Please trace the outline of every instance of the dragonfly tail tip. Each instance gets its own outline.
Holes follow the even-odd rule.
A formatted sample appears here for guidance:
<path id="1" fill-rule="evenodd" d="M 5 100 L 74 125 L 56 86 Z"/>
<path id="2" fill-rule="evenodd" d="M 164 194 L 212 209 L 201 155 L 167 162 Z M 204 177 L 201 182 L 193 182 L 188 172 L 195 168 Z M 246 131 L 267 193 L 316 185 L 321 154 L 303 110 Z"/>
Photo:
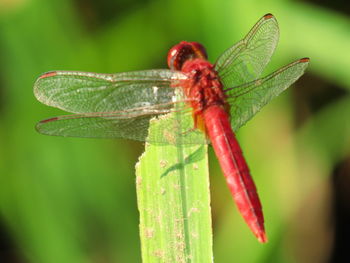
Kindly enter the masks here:
<path id="1" fill-rule="evenodd" d="M 267 237 L 265 232 L 262 232 L 258 234 L 257 237 L 258 241 L 261 243 L 267 243 L 268 241 Z"/>

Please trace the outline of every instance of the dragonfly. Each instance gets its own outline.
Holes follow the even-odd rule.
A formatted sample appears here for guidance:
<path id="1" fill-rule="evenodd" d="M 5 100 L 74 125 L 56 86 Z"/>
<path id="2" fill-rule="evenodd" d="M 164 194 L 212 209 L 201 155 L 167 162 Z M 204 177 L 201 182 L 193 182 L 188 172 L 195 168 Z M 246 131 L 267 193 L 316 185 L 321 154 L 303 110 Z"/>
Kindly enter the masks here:
<path id="1" fill-rule="evenodd" d="M 262 207 L 254 182 L 234 132 L 254 116 L 261 108 L 291 85 L 302 76 L 309 63 L 309 58 L 301 58 L 262 78 L 262 72 L 270 60 L 279 39 L 279 29 L 277 21 L 272 14 L 266 14 L 258 21 L 243 39 L 225 51 L 213 64 L 208 61 L 204 46 L 196 42 L 182 41 L 169 50 L 167 60 L 169 69 L 156 69 L 109 74 L 104 74 L 74 71 L 53 71 L 42 74 L 35 82 L 34 93 L 37 99 L 45 104 L 74 114 L 50 118 L 41 121 L 35 126 L 38 132 L 48 135 L 75 137 L 111 138 L 123 138 L 162 144 L 190 144 L 211 143 L 227 182 L 228 187 L 244 220 L 258 240 L 263 243 L 267 242 Z M 178 118 L 170 117 L 151 135 L 147 134 L 151 119 L 175 113 L 182 118 L 191 120 L 185 128 L 178 123 Z"/>

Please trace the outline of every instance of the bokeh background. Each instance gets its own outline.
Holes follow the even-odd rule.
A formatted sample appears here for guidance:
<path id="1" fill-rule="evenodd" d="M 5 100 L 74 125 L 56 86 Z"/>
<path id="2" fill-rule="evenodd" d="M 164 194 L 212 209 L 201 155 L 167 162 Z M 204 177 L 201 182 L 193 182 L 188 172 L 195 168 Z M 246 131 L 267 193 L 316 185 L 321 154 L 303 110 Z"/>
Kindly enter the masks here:
<path id="1" fill-rule="evenodd" d="M 110 73 L 124 71 L 166 67 L 166 51 L 180 40 L 198 41 L 206 46 L 211 62 L 227 48 L 243 37 L 259 18 L 266 13 L 273 13 L 279 22 L 281 34 L 278 48 L 265 74 L 298 58 L 308 56 L 312 60 L 306 74 L 290 89 L 274 101 L 238 132 L 238 136 L 258 187 L 263 204 L 269 243 L 262 245 L 257 242 L 237 212 L 211 149 L 210 162 L 215 262 L 308 262 L 350 262 L 348 254 L 350 209 L 350 12 L 348 1 L 236 0 L 228 1 L 188 0 L 98 0 L 0 0 L 0 262 L 13 263 L 88 263 L 141 262 L 135 187 L 134 166 L 143 150 L 144 144 L 131 141 L 63 138 L 44 136 L 35 132 L 34 125 L 38 120 L 61 114 L 61 111 L 44 106 L 35 100 L 31 89 L 36 78 L 42 72 L 59 69 Z"/>

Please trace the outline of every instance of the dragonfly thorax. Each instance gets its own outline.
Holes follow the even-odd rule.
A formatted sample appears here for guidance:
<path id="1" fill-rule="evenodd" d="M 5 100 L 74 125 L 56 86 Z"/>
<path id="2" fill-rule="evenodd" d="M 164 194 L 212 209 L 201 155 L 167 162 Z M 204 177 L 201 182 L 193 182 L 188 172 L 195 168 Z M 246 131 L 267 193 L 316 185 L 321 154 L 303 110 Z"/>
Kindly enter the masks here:
<path id="1" fill-rule="evenodd" d="M 213 65 L 205 59 L 197 58 L 198 59 L 188 60 L 183 64 L 182 71 L 189 77 L 182 84 L 186 97 L 191 100 L 191 105 L 194 110 L 194 114 L 200 114 L 204 111 L 209 107 L 215 105 L 220 105 L 227 108 L 226 103 L 226 96 L 223 90 L 223 86 L 216 71 L 215 70 Z"/>

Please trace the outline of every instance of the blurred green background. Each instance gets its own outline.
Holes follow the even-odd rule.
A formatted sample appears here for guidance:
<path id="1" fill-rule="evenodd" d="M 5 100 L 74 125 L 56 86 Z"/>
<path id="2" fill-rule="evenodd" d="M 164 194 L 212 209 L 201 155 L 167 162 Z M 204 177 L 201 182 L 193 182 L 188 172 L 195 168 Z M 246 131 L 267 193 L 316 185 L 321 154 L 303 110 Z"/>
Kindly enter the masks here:
<path id="1" fill-rule="evenodd" d="M 243 37 L 259 18 L 266 13 L 273 13 L 279 22 L 281 34 L 279 46 L 265 74 L 297 58 L 308 56 L 312 60 L 306 74 L 291 88 L 267 107 L 238 132 L 238 136 L 259 190 L 264 210 L 269 243 L 262 245 L 258 243 L 238 214 L 212 151 L 210 161 L 215 262 L 350 262 L 341 260 L 347 253 L 350 213 L 350 32 L 349 5 L 346 1 L 236 0 L 232 1 L 186 0 L 99 0 L 0 0 L 0 262 L 61 263 L 84 263 L 141 262 L 135 189 L 134 166 L 143 150 L 143 144 L 131 141 L 63 138 L 44 136 L 35 132 L 34 125 L 39 120 L 61 114 L 61 111 L 44 106 L 35 100 L 32 89 L 36 76 L 46 71 L 60 69 L 110 73 L 124 71 L 166 67 L 166 51 L 180 40 L 198 41 L 206 46 L 211 62 L 227 48 Z"/>

